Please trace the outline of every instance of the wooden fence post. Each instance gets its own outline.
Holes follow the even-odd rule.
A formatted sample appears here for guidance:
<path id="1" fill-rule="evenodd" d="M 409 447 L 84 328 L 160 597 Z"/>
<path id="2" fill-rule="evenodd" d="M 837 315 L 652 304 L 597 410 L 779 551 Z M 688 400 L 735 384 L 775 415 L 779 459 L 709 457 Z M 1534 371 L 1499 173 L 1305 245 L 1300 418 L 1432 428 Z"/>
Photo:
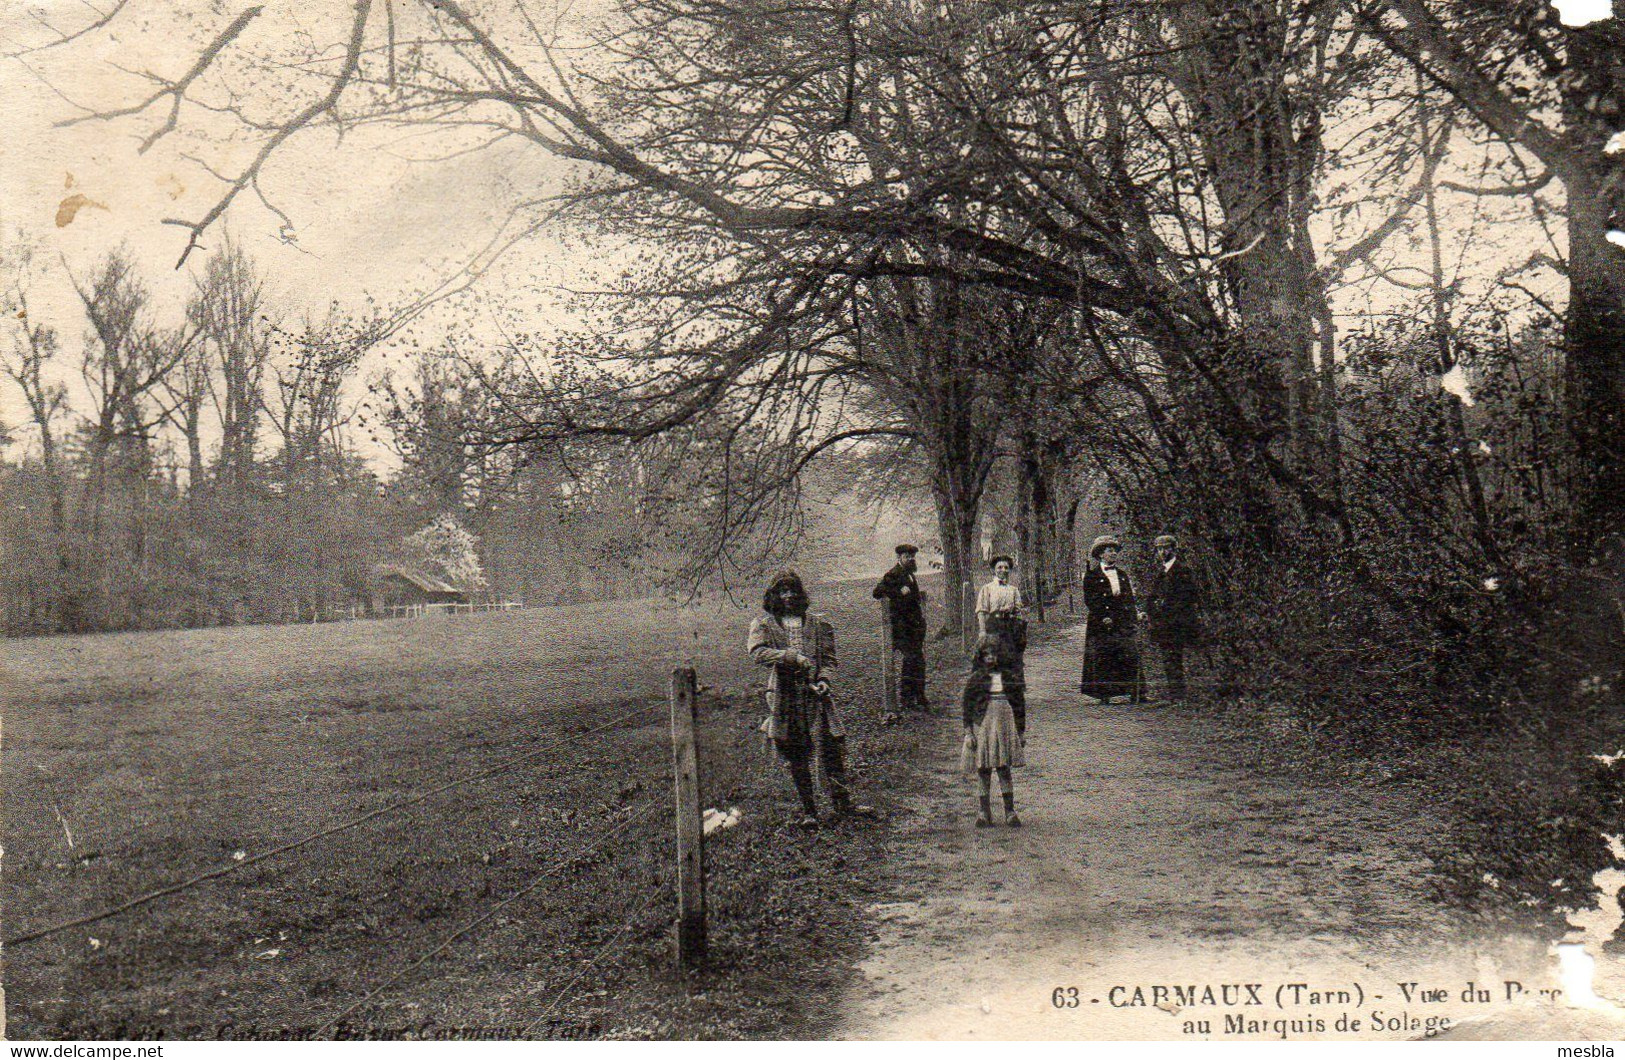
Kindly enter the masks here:
<path id="1" fill-rule="evenodd" d="M 679 961 L 684 968 L 697 967 L 706 955 L 705 870 L 695 727 L 696 670 L 688 666 L 673 669 L 670 697 L 675 782 L 679 917 L 676 927 Z"/>
<path id="2" fill-rule="evenodd" d="M 887 599 L 880 599 L 883 697 L 883 720 L 889 721 L 896 718 L 897 704 L 897 681 L 891 615 L 891 601 Z"/>

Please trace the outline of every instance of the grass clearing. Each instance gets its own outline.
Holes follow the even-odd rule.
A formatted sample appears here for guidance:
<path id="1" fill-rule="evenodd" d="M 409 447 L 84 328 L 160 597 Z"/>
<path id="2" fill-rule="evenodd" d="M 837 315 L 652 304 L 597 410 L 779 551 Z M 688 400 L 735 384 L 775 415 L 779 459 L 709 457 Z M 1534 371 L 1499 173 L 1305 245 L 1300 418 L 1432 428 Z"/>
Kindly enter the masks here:
<path id="1" fill-rule="evenodd" d="M 445 618 L 35 639 L 7 643 L 10 700 L 3 749 L 6 935 L 77 916 L 311 833 L 534 750 L 535 761 L 117 917 L 7 950 L 8 1032 L 26 1038 L 299 1036 L 320 1033 L 334 1016 L 552 866 L 568 867 L 354 1013 L 341 1033 L 404 1036 L 774 1037 L 815 1035 L 863 942 L 862 907 L 875 885 L 882 825 L 842 825 L 807 836 L 794 829 L 789 787 L 755 729 L 761 711 L 748 691 L 758 680 L 742 651 L 751 608 L 626 602 Z M 674 877 L 666 688 L 671 668 L 693 659 L 700 672 L 703 801 L 743 809 L 744 821 L 709 844 L 712 968 L 685 982 L 669 959 Z M 836 693 L 849 718 L 855 787 L 872 803 L 903 776 L 917 727 L 878 728 L 878 622 L 866 581 L 820 588 L 814 604 L 836 624 L 841 660 Z M 596 855 L 581 854 L 618 826 L 628 830 Z"/>

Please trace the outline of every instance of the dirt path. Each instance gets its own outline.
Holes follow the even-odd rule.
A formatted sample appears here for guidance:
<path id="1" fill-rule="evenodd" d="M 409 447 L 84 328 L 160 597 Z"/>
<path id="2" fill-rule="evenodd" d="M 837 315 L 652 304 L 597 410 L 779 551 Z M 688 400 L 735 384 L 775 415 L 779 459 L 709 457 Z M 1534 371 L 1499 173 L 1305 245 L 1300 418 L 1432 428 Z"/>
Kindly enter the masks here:
<path id="1" fill-rule="evenodd" d="M 856 1038 L 1278 1038 L 1282 1028 L 1226 1028 L 1225 1017 L 1302 1021 L 1284 1028 L 1290 1038 L 1410 1037 L 1424 1034 L 1428 1017 L 1469 1022 L 1456 1033 L 1512 1016 L 1501 1003 L 1507 979 L 1536 988 L 1556 985 L 1544 941 L 1485 937 L 1429 899 L 1422 857 L 1428 826 L 1400 792 L 1352 785 L 1335 788 L 1247 769 L 1213 739 L 1215 721 L 1161 706 L 1094 705 L 1075 691 L 1081 628 L 1029 652 L 1029 765 L 1015 775 L 1023 829 L 975 829 L 973 786 L 957 774 L 958 719 L 942 721 L 939 752 L 891 847 L 893 893 L 871 909 L 880 924 L 860 987 L 847 998 L 845 1036 Z M 1260 1005 L 1225 1006 L 1223 984 L 1262 984 Z M 1348 992 L 1350 999 L 1294 1004 L 1291 983 Z M 1407 1002 L 1398 983 L 1447 989 L 1450 1001 Z M 1151 988 L 1171 984 L 1197 987 L 1198 1004 L 1182 1007 Z M 1459 1002 L 1467 980 L 1492 987 L 1492 1004 Z M 1342 1013 L 1361 1021 L 1360 1031 L 1336 1029 Z M 1211 984 L 1215 1005 L 1199 994 Z"/>

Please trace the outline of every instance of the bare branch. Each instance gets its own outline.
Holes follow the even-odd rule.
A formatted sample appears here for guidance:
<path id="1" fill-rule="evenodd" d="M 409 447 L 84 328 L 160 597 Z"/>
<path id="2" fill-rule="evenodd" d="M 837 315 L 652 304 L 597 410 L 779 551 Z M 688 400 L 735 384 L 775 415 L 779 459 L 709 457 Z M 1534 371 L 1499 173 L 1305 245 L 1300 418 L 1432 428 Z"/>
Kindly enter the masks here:
<path id="1" fill-rule="evenodd" d="M 93 22 L 72 33 L 33 47 L 22 49 L 7 56 L 14 59 L 71 43 L 108 25 L 127 5 L 130 0 L 117 0 L 112 9 Z"/>
<path id="2" fill-rule="evenodd" d="M 1354 263 L 1365 260 L 1403 225 L 1415 207 L 1422 202 L 1430 185 L 1434 182 L 1438 166 L 1444 157 L 1453 127 L 1453 121 L 1447 117 L 1433 143 L 1424 147 L 1422 172 L 1413 186 L 1402 195 L 1387 219 L 1356 242 L 1335 255 L 1320 271 L 1324 282 L 1331 282 L 1338 278 Z"/>
<path id="3" fill-rule="evenodd" d="M 1439 187 L 1450 190 L 1478 196 L 1501 196 L 1518 197 L 1530 195 L 1546 187 L 1554 178 L 1555 172 L 1549 169 L 1537 177 L 1525 182 L 1495 187 L 1484 187 L 1467 185 L 1452 181 L 1441 181 Z"/>
<path id="4" fill-rule="evenodd" d="M 1573 153 L 1562 139 L 1507 93 L 1475 61 L 1427 7 L 1424 0 L 1389 0 L 1389 7 L 1405 19 L 1405 28 L 1397 31 L 1383 22 L 1381 15 L 1362 10 L 1358 16 L 1376 37 L 1455 97 L 1484 124 L 1510 144 L 1523 147 L 1566 181 L 1576 168 Z"/>
<path id="5" fill-rule="evenodd" d="M 324 96 L 312 103 L 282 125 L 269 137 L 255 157 L 208 212 L 196 223 L 167 217 L 163 223 L 187 228 L 190 232 L 189 239 L 176 264 L 177 269 L 183 266 L 205 230 L 224 213 L 238 194 L 255 183 L 265 162 L 285 141 L 319 117 L 333 109 L 358 69 L 365 30 L 371 6 L 371 0 L 356 0 L 354 18 L 344 63 Z"/>
<path id="6" fill-rule="evenodd" d="M 918 431 L 899 427 L 868 427 L 842 431 L 828 437 L 811 447 L 801 456 L 794 468 L 792 474 L 798 474 L 824 451 L 843 442 L 872 437 L 893 437 L 911 441 L 918 439 Z"/>
<path id="7" fill-rule="evenodd" d="M 171 97 L 170 109 L 165 122 L 142 142 L 139 152 L 144 153 L 162 137 L 176 128 L 181 103 L 193 83 L 214 64 L 222 52 L 264 10 L 259 5 L 244 11 L 203 50 L 190 70 L 177 81 L 158 80 L 163 87 L 140 103 L 111 111 L 102 111 L 63 120 L 56 123 L 59 128 L 94 120 L 103 121 L 139 114 L 166 96 Z"/>

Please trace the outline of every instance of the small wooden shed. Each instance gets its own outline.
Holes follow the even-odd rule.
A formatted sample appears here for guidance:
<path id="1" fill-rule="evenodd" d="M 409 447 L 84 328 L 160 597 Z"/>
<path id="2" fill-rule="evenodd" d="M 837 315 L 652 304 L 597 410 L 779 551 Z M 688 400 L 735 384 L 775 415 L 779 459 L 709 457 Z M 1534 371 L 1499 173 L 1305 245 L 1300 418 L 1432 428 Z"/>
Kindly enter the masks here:
<path id="1" fill-rule="evenodd" d="M 378 586 L 373 608 L 378 609 L 413 605 L 447 603 L 461 604 L 467 602 L 467 595 L 445 580 L 405 566 L 391 565 L 378 568 Z"/>

